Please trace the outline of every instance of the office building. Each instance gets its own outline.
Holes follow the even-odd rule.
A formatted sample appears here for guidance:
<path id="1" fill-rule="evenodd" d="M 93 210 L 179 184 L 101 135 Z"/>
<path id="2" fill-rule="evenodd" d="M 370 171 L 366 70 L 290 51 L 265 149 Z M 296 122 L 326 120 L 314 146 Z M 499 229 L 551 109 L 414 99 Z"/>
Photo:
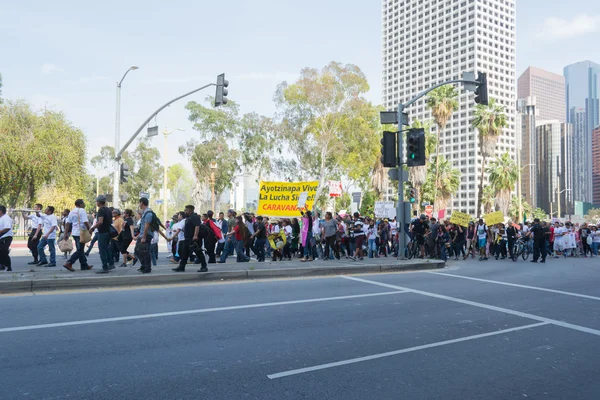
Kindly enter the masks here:
<path id="1" fill-rule="evenodd" d="M 600 126 L 598 126 L 592 130 L 592 176 L 593 198 L 593 203 L 597 205 L 600 204 Z"/>
<path id="2" fill-rule="evenodd" d="M 573 138 L 571 125 L 554 120 L 555 121 L 537 121 L 536 132 L 536 146 L 535 155 L 536 165 L 534 169 L 537 178 L 537 205 L 549 214 L 557 215 L 560 206 L 561 215 L 572 214 L 574 205 L 572 189 L 574 172 L 573 168 Z"/>
<path id="3" fill-rule="evenodd" d="M 591 163 L 592 165 L 592 131 L 600 122 L 599 118 L 600 110 L 599 98 L 600 94 L 600 65 L 589 61 L 584 61 L 569 65 L 564 68 L 564 73 L 566 85 L 566 105 L 567 121 L 573 125 L 574 151 L 578 156 L 575 161 L 574 169 L 580 172 L 575 178 L 573 187 L 575 200 L 592 203 L 593 197 Z"/>
<path id="4" fill-rule="evenodd" d="M 535 168 L 537 164 L 537 159 L 536 110 L 536 98 L 528 97 L 525 99 L 517 99 L 517 151 L 520 158 L 521 176 L 521 195 L 532 207 L 537 208 L 537 193 L 538 177 Z"/>
<path id="5" fill-rule="evenodd" d="M 536 103 L 537 117 L 541 120 L 557 120 L 560 122 L 566 122 L 565 76 L 556 74 L 534 67 L 529 66 L 525 71 L 517 80 L 517 99 L 536 98 Z"/>
<path id="6" fill-rule="evenodd" d="M 383 38 L 382 59 L 383 66 L 382 99 L 387 110 L 394 110 L 399 103 L 405 103 L 422 91 L 438 83 L 453 79 L 460 79 L 464 71 L 487 72 L 490 96 L 506 109 L 508 127 L 504 129 L 498 141 L 496 154 L 507 152 L 516 158 L 516 129 L 515 24 L 516 12 L 514 0 L 382 0 L 382 34 Z M 449 211 L 459 210 L 475 216 L 481 213 L 477 211 L 478 185 L 483 160 L 479 154 L 478 132 L 471 125 L 475 115 L 474 93 L 465 91 L 461 84 L 458 88 L 459 94 L 459 110 L 453 114 L 444 131 L 439 135 L 440 151 L 461 173 L 461 183 L 458 191 L 450 203 Z M 424 97 L 407 109 L 410 120 L 432 120 L 431 112 L 427 109 Z"/>

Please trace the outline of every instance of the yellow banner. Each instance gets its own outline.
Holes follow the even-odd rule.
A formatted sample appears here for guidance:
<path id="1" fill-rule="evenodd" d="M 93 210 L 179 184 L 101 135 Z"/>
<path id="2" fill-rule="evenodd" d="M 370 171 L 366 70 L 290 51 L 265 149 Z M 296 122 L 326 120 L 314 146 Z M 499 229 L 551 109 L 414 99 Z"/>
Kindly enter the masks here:
<path id="1" fill-rule="evenodd" d="M 259 187 L 259 197 L 257 215 L 280 217 L 301 217 L 299 207 L 305 209 L 312 210 L 318 186 L 318 181 L 308 182 L 267 182 L 261 181 Z M 299 200 L 303 201 L 306 196 L 306 204 L 299 204 Z"/>
<path id="2" fill-rule="evenodd" d="M 498 211 L 484 215 L 484 218 L 485 224 L 489 226 L 504 222 L 504 216 L 502 212 L 503 211 Z"/>
<path id="3" fill-rule="evenodd" d="M 468 227 L 468 225 L 471 220 L 471 216 L 468 214 L 456 211 L 453 211 L 450 220 L 450 222 L 464 227 Z"/>

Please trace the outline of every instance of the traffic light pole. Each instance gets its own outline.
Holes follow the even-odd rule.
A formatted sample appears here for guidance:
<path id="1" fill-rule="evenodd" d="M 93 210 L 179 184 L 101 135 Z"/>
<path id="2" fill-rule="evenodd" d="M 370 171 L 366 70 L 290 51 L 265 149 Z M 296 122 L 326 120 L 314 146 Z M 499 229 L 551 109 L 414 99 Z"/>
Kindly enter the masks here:
<path id="1" fill-rule="evenodd" d="M 404 110 L 418 100 L 426 95 L 431 91 L 442 86 L 455 83 L 462 83 L 468 85 L 467 90 L 474 90 L 479 81 L 477 81 L 472 73 L 466 73 L 463 75 L 466 79 L 446 81 L 433 86 L 420 93 L 415 97 L 407 102 L 399 105 L 397 110 L 398 124 L 397 150 L 398 158 L 398 201 L 396 214 L 397 220 L 397 228 L 399 235 L 399 248 L 398 255 L 400 259 L 405 259 L 405 251 L 407 244 L 406 224 L 410 222 L 410 209 L 405 200 L 404 188 L 405 176 L 402 166 L 405 164 L 404 159 L 404 142 L 402 139 L 402 131 L 403 125 L 410 126 L 408 118 L 404 119 Z"/>

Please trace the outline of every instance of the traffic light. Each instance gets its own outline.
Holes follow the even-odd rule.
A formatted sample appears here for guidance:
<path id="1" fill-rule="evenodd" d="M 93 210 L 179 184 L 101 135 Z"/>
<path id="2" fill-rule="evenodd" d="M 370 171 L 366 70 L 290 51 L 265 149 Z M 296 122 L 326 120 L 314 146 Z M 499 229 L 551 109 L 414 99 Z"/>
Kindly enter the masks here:
<path id="1" fill-rule="evenodd" d="M 122 163 L 121 165 L 120 163 L 120 182 L 122 183 L 126 183 L 131 175 L 129 168 L 126 164 Z"/>
<path id="2" fill-rule="evenodd" d="M 382 153 L 381 161 L 383 166 L 389 168 L 397 167 L 396 137 L 396 132 L 384 131 L 383 136 L 381 140 L 381 155 Z"/>
<path id="3" fill-rule="evenodd" d="M 475 91 L 475 103 L 484 105 L 488 106 L 488 96 L 487 77 L 486 73 L 478 72 L 477 83 Z"/>
<path id="4" fill-rule="evenodd" d="M 407 167 L 424 166 L 426 162 L 425 153 L 425 134 L 424 129 L 420 128 L 413 128 L 408 131 L 406 140 L 407 152 L 407 163 Z"/>
<path id="5" fill-rule="evenodd" d="M 230 83 L 225 79 L 225 75 L 224 73 L 217 76 L 216 92 L 215 97 L 215 107 L 222 105 L 227 104 L 228 100 L 226 96 L 228 95 L 228 90 L 226 89 Z"/>
<path id="6" fill-rule="evenodd" d="M 413 204 L 417 202 L 418 194 L 418 192 L 416 188 L 412 187 L 409 190 L 409 194 L 408 198 L 410 203 Z"/>

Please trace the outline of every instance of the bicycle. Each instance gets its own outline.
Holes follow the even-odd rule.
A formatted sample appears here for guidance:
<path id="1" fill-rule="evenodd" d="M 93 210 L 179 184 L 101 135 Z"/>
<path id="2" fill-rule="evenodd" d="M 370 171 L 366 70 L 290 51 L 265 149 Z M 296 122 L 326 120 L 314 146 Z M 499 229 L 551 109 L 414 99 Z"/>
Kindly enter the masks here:
<path id="1" fill-rule="evenodd" d="M 524 259 L 522 260 L 527 260 L 529 256 L 530 253 L 529 248 L 526 242 L 523 238 L 521 238 L 517 239 L 517 240 L 513 246 L 512 259 L 515 263 L 520 255 Z"/>
<path id="2" fill-rule="evenodd" d="M 421 253 L 420 251 L 420 247 L 416 239 L 411 239 L 407 245 L 406 248 L 405 252 L 406 256 L 408 259 L 417 258 L 419 257 Z M 426 258 L 431 254 L 430 251 L 429 247 L 427 243 L 424 244 L 425 258 Z"/>

